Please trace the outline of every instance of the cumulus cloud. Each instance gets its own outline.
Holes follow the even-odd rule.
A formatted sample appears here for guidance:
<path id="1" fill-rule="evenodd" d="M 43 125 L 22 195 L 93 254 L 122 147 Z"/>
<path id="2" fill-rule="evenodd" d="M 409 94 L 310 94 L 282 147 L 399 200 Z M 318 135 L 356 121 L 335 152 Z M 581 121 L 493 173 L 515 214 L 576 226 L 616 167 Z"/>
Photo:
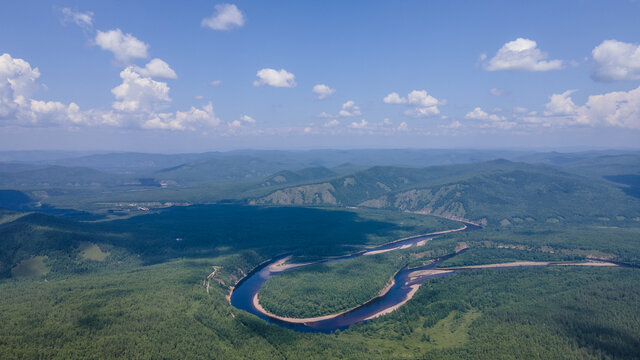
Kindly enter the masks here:
<path id="1" fill-rule="evenodd" d="M 0 58 L 0 121 L 16 125 L 29 126 L 47 126 L 55 124 L 64 125 L 72 125 L 84 123 L 90 119 L 80 109 L 78 105 L 73 102 L 67 105 L 60 102 L 35 100 L 31 98 L 38 86 L 36 82 L 40 75 L 38 68 L 32 68 L 28 62 L 22 59 L 14 58 L 9 54 L 3 54 Z"/>
<path id="2" fill-rule="evenodd" d="M 344 117 L 360 116 L 361 112 L 359 106 L 356 105 L 354 101 L 350 100 L 346 102 L 341 106 L 341 109 L 338 114 L 339 116 Z"/>
<path id="3" fill-rule="evenodd" d="M 398 131 L 408 131 L 409 129 L 408 124 L 405 122 L 401 122 L 397 128 Z"/>
<path id="4" fill-rule="evenodd" d="M 115 110 L 127 112 L 137 112 L 142 111 L 149 112 L 157 110 L 162 105 L 171 101 L 169 94 L 170 89 L 166 83 L 154 80 L 137 72 L 134 66 L 128 66 L 120 74 L 123 83 L 110 90 L 117 100 L 112 105 Z"/>
<path id="5" fill-rule="evenodd" d="M 92 29 L 93 23 L 93 12 L 88 11 L 83 13 L 74 11 L 69 8 L 62 8 L 61 12 L 63 16 L 61 20 L 63 24 L 73 23 L 78 26 L 86 30 Z"/>
<path id="6" fill-rule="evenodd" d="M 592 50 L 593 61 L 595 66 L 592 75 L 593 79 L 599 81 L 607 81 L 636 80 L 640 79 L 640 45 L 636 44 L 626 43 L 614 40 L 606 40 Z"/>
<path id="7" fill-rule="evenodd" d="M 147 58 L 149 45 L 129 34 L 124 34 L 120 29 L 116 29 L 105 32 L 98 30 L 95 39 L 95 43 L 104 50 L 111 51 L 114 55 L 117 61 L 123 63 L 130 63 L 133 59 L 142 58 Z"/>
<path id="8" fill-rule="evenodd" d="M 254 81 L 254 86 L 258 86 L 267 85 L 275 87 L 281 87 L 292 88 L 296 86 L 295 78 L 294 74 L 290 73 L 283 69 L 277 70 L 269 68 L 265 68 L 258 71 L 256 75 L 259 79 Z"/>
<path id="9" fill-rule="evenodd" d="M 136 72 L 143 76 L 155 78 L 161 78 L 176 79 L 177 75 L 173 69 L 165 62 L 161 59 L 155 58 L 145 65 L 145 67 L 143 68 L 136 66 L 135 67 Z"/>
<path id="10" fill-rule="evenodd" d="M 467 113 L 465 116 L 466 119 L 478 120 L 491 121 L 504 121 L 506 117 L 502 116 L 499 116 L 495 114 L 490 114 L 484 111 L 479 107 L 475 107 L 473 111 Z"/>
<path id="11" fill-rule="evenodd" d="M 212 86 L 218 86 L 222 84 L 222 80 L 212 80 L 214 81 L 210 81 L 208 84 Z"/>
<path id="12" fill-rule="evenodd" d="M 574 90 L 570 90 L 560 94 L 554 94 L 550 96 L 543 116 L 537 116 L 533 113 L 521 118 L 525 122 L 540 124 L 544 126 L 553 126 L 557 125 L 564 126 L 578 125 L 589 126 L 607 126 L 634 129 L 640 129 L 640 87 L 627 92 L 623 91 L 618 91 L 589 96 L 586 102 L 580 106 L 575 104 L 571 96 Z"/>
<path id="13" fill-rule="evenodd" d="M 537 43 L 529 39 L 519 38 L 503 45 L 498 51 L 495 56 L 488 61 L 486 61 L 487 56 L 483 53 L 480 58 L 483 63 L 484 69 L 488 71 L 499 71 L 503 70 L 516 71 L 545 71 L 562 69 L 564 66 L 564 62 L 560 60 L 547 60 L 548 54 L 537 48 Z"/>
<path id="14" fill-rule="evenodd" d="M 317 98 L 321 100 L 331 95 L 335 92 L 335 90 L 324 84 L 318 84 L 314 86 L 312 91 L 317 95 Z"/>
<path id="15" fill-rule="evenodd" d="M 233 129 L 235 128 L 239 128 L 243 125 L 242 124 L 239 120 L 235 120 L 233 121 L 228 123 L 228 126 Z"/>
<path id="16" fill-rule="evenodd" d="M 403 113 L 406 115 L 414 117 L 427 117 L 437 115 L 440 113 L 438 108 L 436 106 L 433 106 L 429 107 L 419 107 L 412 109 L 407 110 Z"/>
<path id="17" fill-rule="evenodd" d="M 420 107 L 430 107 L 435 106 L 439 104 L 438 100 L 430 95 L 429 96 L 425 90 L 414 90 L 408 94 L 408 103 L 415 106 Z"/>
<path id="18" fill-rule="evenodd" d="M 201 27 L 207 27 L 214 30 L 229 30 L 243 26 L 245 22 L 244 14 L 239 10 L 235 4 L 216 4 L 214 13 L 211 16 L 203 19 L 201 23 Z"/>
<path id="19" fill-rule="evenodd" d="M 76 103 L 65 104 L 57 101 L 45 101 L 31 98 L 38 86 L 36 81 L 40 75 L 39 71 L 24 60 L 15 58 L 8 54 L 3 54 L 0 58 L 0 119 L 8 124 L 23 126 L 50 126 L 54 125 L 71 127 L 88 126 L 109 126 L 152 129 L 175 130 L 193 130 L 218 126 L 221 120 L 215 116 L 211 103 L 201 108 L 193 107 L 187 111 L 165 112 L 157 111 L 170 101 L 169 88 L 166 83 L 156 81 L 138 72 L 135 66 L 129 66 L 120 73 L 123 83 L 111 90 L 116 99 L 111 110 L 88 109 L 83 112 Z"/>
<path id="20" fill-rule="evenodd" d="M 365 119 L 361 119 L 361 121 L 359 122 L 352 122 L 349 126 L 350 128 L 357 129 L 361 129 L 365 128 L 368 124 L 368 123 Z"/>
<path id="21" fill-rule="evenodd" d="M 41 76 L 38 68 L 32 68 L 29 63 L 21 59 L 14 58 L 10 55 L 6 53 L 0 56 L 0 119 L 7 119 L 13 117 L 22 108 L 27 107 L 29 99 L 37 87 L 36 80 Z"/>
<path id="22" fill-rule="evenodd" d="M 146 120 L 142 125 L 142 128 L 149 129 L 176 130 L 195 130 L 201 127 L 214 127 L 220 125 L 220 119 L 215 116 L 212 104 L 209 103 L 201 109 L 192 107 L 187 111 L 178 111 L 174 114 L 168 113 L 151 114 L 150 119 Z"/>
<path id="23" fill-rule="evenodd" d="M 331 120 L 326 122 L 323 126 L 326 127 L 334 127 L 340 125 L 340 123 L 337 119 L 333 119 Z"/>
<path id="24" fill-rule="evenodd" d="M 402 97 L 397 93 L 396 92 L 392 92 L 385 97 L 383 98 L 383 102 L 389 104 L 403 104 L 407 103 L 407 99 Z"/>
<path id="25" fill-rule="evenodd" d="M 546 105 L 547 110 L 543 113 L 548 116 L 553 115 L 566 115 L 575 114 L 577 107 L 572 100 L 570 95 L 576 91 L 574 90 L 568 90 L 561 94 L 554 94 L 550 96 L 550 101 Z"/>
<path id="26" fill-rule="evenodd" d="M 622 91 L 612 92 L 600 95 L 594 95 L 590 96 L 585 104 L 577 109 L 576 121 L 580 124 L 584 124 L 597 125 L 601 124 L 611 126 L 634 129 L 640 129 L 640 87 L 627 92 Z"/>
<path id="27" fill-rule="evenodd" d="M 426 90 L 413 90 L 405 97 L 400 96 L 397 92 L 393 92 L 387 95 L 382 101 L 389 104 L 403 104 L 411 108 L 404 112 L 406 115 L 416 117 L 426 117 L 441 114 L 437 105 L 443 105 L 444 101 L 439 100 L 428 94 Z"/>
<path id="28" fill-rule="evenodd" d="M 256 123 L 256 120 L 253 118 L 247 115 L 242 115 L 240 118 L 240 120 L 244 121 L 244 122 L 253 124 Z"/>

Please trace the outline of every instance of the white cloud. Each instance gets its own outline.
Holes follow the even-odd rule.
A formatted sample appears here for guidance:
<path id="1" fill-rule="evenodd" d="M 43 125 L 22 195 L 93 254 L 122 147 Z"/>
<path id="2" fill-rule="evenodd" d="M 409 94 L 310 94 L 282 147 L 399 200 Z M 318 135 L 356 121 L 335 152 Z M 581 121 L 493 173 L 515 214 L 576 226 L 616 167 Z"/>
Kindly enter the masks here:
<path id="1" fill-rule="evenodd" d="M 335 90 L 324 84 L 318 84 L 313 87 L 313 92 L 317 95 L 318 99 L 323 99 L 329 96 L 335 92 Z"/>
<path id="2" fill-rule="evenodd" d="M 208 84 L 212 86 L 218 86 L 222 84 L 222 80 L 213 80 L 215 81 L 210 81 Z"/>
<path id="3" fill-rule="evenodd" d="M 352 122 L 349 127 L 355 129 L 360 129 L 365 128 L 368 124 L 368 123 L 365 119 L 361 119 L 361 121 L 359 122 Z"/>
<path id="4" fill-rule="evenodd" d="M 62 8 L 61 11 L 63 15 L 62 22 L 64 24 L 73 23 L 82 28 L 88 30 L 92 28 L 93 24 L 93 12 L 88 11 L 84 13 L 74 11 L 69 8 Z"/>
<path id="5" fill-rule="evenodd" d="M 333 119 L 331 120 L 326 122 L 323 126 L 326 127 L 334 127 L 339 125 L 340 123 L 337 119 Z"/>
<path id="6" fill-rule="evenodd" d="M 526 113 L 530 110 L 529 109 L 525 107 L 517 107 L 517 106 L 512 110 L 516 113 L 520 113 L 518 114 Z"/>
<path id="7" fill-rule="evenodd" d="M 438 100 L 430 95 L 429 96 L 425 90 L 414 90 L 408 94 L 408 103 L 415 106 L 420 107 L 430 107 L 435 106 L 439 104 Z"/>
<path id="8" fill-rule="evenodd" d="M 499 116 L 495 114 L 489 114 L 481 109 L 480 107 L 476 107 L 473 111 L 467 113 L 465 116 L 466 119 L 478 120 L 499 121 L 504 121 L 506 117 L 502 116 Z"/>
<path id="9" fill-rule="evenodd" d="M 30 100 L 30 108 L 27 116 L 34 125 L 48 125 L 55 124 L 72 126 L 87 125 L 94 125 L 95 120 L 90 113 L 82 112 L 77 104 L 71 102 L 68 106 L 60 102 L 48 101 Z"/>
<path id="10" fill-rule="evenodd" d="M 361 113 L 359 106 L 355 105 L 355 101 L 350 100 L 346 102 L 341 106 L 341 109 L 338 114 L 339 116 L 346 117 L 358 116 L 362 114 Z"/>
<path id="11" fill-rule="evenodd" d="M 253 124 L 256 123 L 256 120 L 251 117 L 247 115 L 242 115 L 239 119 L 245 122 Z"/>
<path id="12" fill-rule="evenodd" d="M 420 107 L 412 109 L 406 110 L 404 113 L 405 115 L 415 117 L 427 117 L 437 115 L 440 113 L 438 108 L 436 106 L 433 106 L 429 107 Z"/>
<path id="13" fill-rule="evenodd" d="M 509 94 L 509 93 L 507 90 L 498 88 L 491 88 L 489 92 L 490 92 L 491 95 L 496 96 L 505 96 Z"/>
<path id="14" fill-rule="evenodd" d="M 587 103 L 577 109 L 576 122 L 581 124 L 615 126 L 618 127 L 634 129 L 640 129 L 640 87 L 626 92 L 622 91 L 606 93 L 607 94 L 589 96 Z"/>
<path id="15" fill-rule="evenodd" d="M 403 104 L 407 103 L 407 99 L 402 97 L 397 93 L 393 92 L 389 94 L 384 98 L 383 97 L 383 102 L 389 104 Z"/>
<path id="16" fill-rule="evenodd" d="M 217 127 L 220 123 L 220 119 L 216 117 L 213 111 L 213 105 L 210 103 L 200 109 L 193 107 L 189 110 L 184 112 L 178 111 L 174 115 L 169 113 L 150 114 L 150 119 L 146 120 L 142 125 L 142 128 L 149 129 L 174 130 L 195 130 L 202 127 Z"/>
<path id="17" fill-rule="evenodd" d="M 544 115 L 548 116 L 555 115 L 570 115 L 576 113 L 577 107 L 572 100 L 570 96 L 576 90 L 568 90 L 561 94 L 554 94 L 549 97 L 550 99 L 549 103 L 546 104 L 547 111 L 544 112 Z"/>
<path id="18" fill-rule="evenodd" d="M 307 134 L 311 133 L 312 132 L 312 128 L 310 127 L 305 127 L 303 130 L 304 133 Z"/>
<path id="19" fill-rule="evenodd" d="M 394 125 L 393 124 L 393 122 L 388 118 L 384 118 L 383 121 L 383 125 L 388 126 Z"/>
<path id="20" fill-rule="evenodd" d="M 135 65 L 135 70 L 141 75 L 146 77 L 176 79 L 177 75 L 173 69 L 165 62 L 161 59 L 155 58 L 150 61 L 143 69 Z"/>
<path id="21" fill-rule="evenodd" d="M 387 95 L 382 101 L 389 104 L 404 104 L 408 106 L 412 108 L 407 110 L 403 113 L 408 116 L 419 117 L 426 117 L 441 114 L 437 106 L 445 103 L 428 94 L 426 90 L 413 90 L 406 97 L 401 97 L 398 93 L 394 92 Z"/>
<path id="22" fill-rule="evenodd" d="M 205 99 L 204 98 L 204 96 L 202 95 L 198 95 L 194 96 L 194 99 L 199 100 Z"/>
<path id="23" fill-rule="evenodd" d="M 36 80 L 41 76 L 38 68 L 32 68 L 28 62 L 22 59 L 14 58 L 9 54 L 3 54 L 0 58 L 0 120 L 10 124 L 25 126 L 35 126 L 66 125 L 71 126 L 78 125 L 93 120 L 81 111 L 79 106 L 73 102 L 67 105 L 60 102 L 35 100 L 31 98 L 38 86 Z"/>
<path id="24" fill-rule="evenodd" d="M 576 105 L 570 96 L 575 90 L 570 90 L 560 94 L 554 94 L 550 96 L 550 100 L 546 105 L 547 111 L 544 112 L 544 116 L 538 116 L 533 112 L 521 118 L 525 122 L 537 124 L 544 126 L 568 126 L 575 125 L 598 126 L 607 126 L 634 129 L 640 129 L 640 87 L 627 92 L 619 91 L 589 96 L 585 104 L 581 106 Z"/>
<path id="25" fill-rule="evenodd" d="M 408 131 L 409 129 L 408 124 L 405 122 L 401 122 L 399 126 L 397 128 L 398 131 Z"/>
<path id="26" fill-rule="evenodd" d="M 290 73 L 283 69 L 279 70 L 267 68 L 258 71 L 256 76 L 260 79 L 254 81 L 253 85 L 258 86 L 267 85 L 275 87 L 283 87 L 292 88 L 296 86 L 295 78 L 294 74 Z"/>
<path id="27" fill-rule="evenodd" d="M 234 128 L 238 128 L 242 126 L 242 124 L 239 120 L 235 120 L 231 122 L 228 125 L 229 127 Z"/>
<path id="28" fill-rule="evenodd" d="M 486 55 L 482 54 L 480 58 L 486 71 L 494 71 L 509 70 L 512 71 L 542 71 L 557 70 L 564 67 L 563 61 L 559 60 L 546 60 L 548 55 L 537 48 L 537 43 L 531 39 L 518 38 L 518 39 L 508 42 L 499 49 L 495 56 L 486 62 Z"/>
<path id="29" fill-rule="evenodd" d="M 214 30 L 229 30 L 243 26 L 245 22 L 244 14 L 239 10 L 235 4 L 216 4 L 214 13 L 211 16 L 203 19 L 200 26 L 210 28 Z"/>
<path id="30" fill-rule="evenodd" d="M 101 48 L 112 52 L 117 60 L 122 63 L 130 63 L 133 59 L 140 58 L 147 58 L 149 45 L 139 40 L 130 34 L 125 34 L 119 29 L 103 32 L 98 29 L 95 39 L 95 43 Z"/>
<path id="31" fill-rule="evenodd" d="M 600 81 L 640 80 L 640 45 L 636 44 L 626 43 L 614 40 L 606 40 L 592 50 L 592 54 L 595 66 L 592 76 L 593 79 Z"/>
<path id="32" fill-rule="evenodd" d="M 113 103 L 113 109 L 125 112 L 137 112 L 141 111 L 150 112 L 158 109 L 161 105 L 171 101 L 169 94 L 170 87 L 164 82 L 160 82 L 144 76 L 137 72 L 134 66 L 129 66 L 120 73 L 123 82 L 119 85 L 111 90 L 117 100 L 120 100 Z"/>
<path id="33" fill-rule="evenodd" d="M 45 101 L 30 98 L 37 87 L 36 81 L 40 74 L 37 68 L 32 68 L 26 60 L 13 58 L 8 54 L 3 54 L 0 58 L 0 120 L 20 126 L 46 126 L 55 125 L 71 127 L 88 126 L 107 126 L 171 130 L 193 130 L 218 126 L 221 120 L 215 116 L 211 103 L 200 109 L 193 107 L 187 111 L 177 111 L 173 113 L 162 113 L 155 111 L 170 101 L 169 88 L 166 83 L 155 81 L 137 72 L 134 66 L 127 67 L 120 73 L 123 83 L 111 90 L 118 101 L 113 103 L 113 109 L 108 111 L 95 109 L 82 111 L 76 103 L 65 104 L 57 101 Z"/>
<path id="34" fill-rule="evenodd" d="M 317 115 L 316 116 L 316 117 L 321 118 L 329 118 L 333 117 L 333 116 L 325 112 L 323 112 Z"/>
<path id="35" fill-rule="evenodd" d="M 28 105 L 28 100 L 37 87 L 36 80 L 41 76 L 38 68 L 31 68 L 30 64 L 22 59 L 13 58 L 10 54 L 5 53 L 0 58 L 0 119 L 8 119 L 15 116 L 18 111 Z"/>

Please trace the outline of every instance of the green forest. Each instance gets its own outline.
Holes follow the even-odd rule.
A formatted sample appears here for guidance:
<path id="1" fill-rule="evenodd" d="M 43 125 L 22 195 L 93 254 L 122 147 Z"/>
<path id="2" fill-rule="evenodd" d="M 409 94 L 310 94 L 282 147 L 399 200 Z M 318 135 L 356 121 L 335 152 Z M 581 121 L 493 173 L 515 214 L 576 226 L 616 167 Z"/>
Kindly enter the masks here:
<path id="1" fill-rule="evenodd" d="M 253 156 L 221 159 L 139 156 L 141 161 L 156 160 L 158 168 L 125 175 L 123 156 L 82 159 L 101 168 L 95 171 L 73 170 L 78 184 L 69 184 L 62 169 L 19 165 L 3 180 L 8 188 L 0 192 L 0 321 L 0 359 L 328 359 L 635 359 L 640 352 L 640 214 L 640 198 L 635 196 L 637 156 L 575 155 L 575 162 L 554 166 L 555 154 L 526 157 L 540 164 L 500 160 L 471 164 L 443 165 L 450 159 L 434 155 L 432 166 L 415 168 L 339 162 L 360 157 L 336 153 L 337 159 L 324 162 L 298 154 L 277 162 L 278 154 L 252 173 Z M 233 307 L 227 298 L 236 284 L 259 265 L 275 257 L 291 255 L 290 263 L 302 263 L 358 252 L 402 238 L 461 227 L 458 217 L 482 223 L 480 230 L 443 234 L 419 246 L 336 262 L 322 262 L 285 272 L 269 279 L 259 293 L 261 304 L 270 312 L 281 316 L 312 317 L 345 311 L 376 297 L 399 269 L 429 264 L 440 257 L 467 249 L 437 265 L 442 268 L 520 261 L 580 262 L 596 259 L 618 262 L 620 267 L 554 267 L 464 270 L 450 276 L 427 280 L 409 301 L 391 313 L 332 333 L 297 333 Z M 239 167 L 218 174 L 210 183 L 197 180 L 221 164 L 234 165 Z M 407 152 L 405 166 L 423 164 L 421 155 Z M 164 174 L 178 184 L 171 189 L 156 186 Z M 403 156 L 387 154 L 389 162 L 402 163 Z M 116 167 L 120 172 L 95 181 Z M 155 178 L 134 184 L 131 180 Z M 470 161 L 466 152 L 459 161 Z"/>

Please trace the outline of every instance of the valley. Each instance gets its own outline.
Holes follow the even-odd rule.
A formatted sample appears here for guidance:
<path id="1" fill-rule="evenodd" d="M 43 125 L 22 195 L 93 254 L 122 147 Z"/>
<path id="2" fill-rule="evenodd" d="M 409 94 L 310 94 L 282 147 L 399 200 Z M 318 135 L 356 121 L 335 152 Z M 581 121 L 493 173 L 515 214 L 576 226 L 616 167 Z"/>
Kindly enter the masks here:
<path id="1" fill-rule="evenodd" d="M 567 358 L 632 358 L 639 344 L 633 340 L 637 329 L 640 271 L 640 200 L 623 184 L 606 178 L 630 172 L 628 164 L 619 166 L 608 156 L 571 154 L 583 164 L 578 172 L 573 167 L 499 160 L 411 168 L 356 164 L 336 169 L 315 167 L 299 158 L 289 170 L 274 169 L 273 175 L 200 183 L 182 179 L 166 189 L 148 181 L 131 187 L 102 183 L 93 188 L 57 181 L 58 171 L 48 174 L 53 180 L 1 191 L 0 307 L 1 357 L 87 358 L 87 347 L 106 357 L 152 358 L 162 356 L 217 358 L 347 357 L 352 358 L 490 358 L 564 353 Z M 149 178 L 144 167 L 124 177 Z M 48 198 L 34 197 L 46 191 Z"/>

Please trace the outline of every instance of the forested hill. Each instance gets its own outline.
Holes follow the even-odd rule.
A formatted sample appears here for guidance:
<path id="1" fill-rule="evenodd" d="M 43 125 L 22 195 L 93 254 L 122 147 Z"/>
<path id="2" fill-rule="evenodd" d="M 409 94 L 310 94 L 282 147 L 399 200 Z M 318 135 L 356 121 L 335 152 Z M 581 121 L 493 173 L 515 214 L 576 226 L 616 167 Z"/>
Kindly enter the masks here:
<path id="1" fill-rule="evenodd" d="M 560 222 L 565 221 L 580 222 L 586 219 L 612 219 L 623 220 L 634 219 L 640 216 L 640 200 L 626 194 L 613 184 L 601 179 L 565 172 L 548 165 L 535 165 L 504 160 L 496 160 L 483 163 L 419 168 L 389 167 L 375 167 L 349 175 L 336 178 L 332 180 L 282 188 L 262 197 L 251 200 L 251 204 L 296 205 L 330 205 L 393 209 L 477 220 L 486 219 L 489 223 L 536 222 Z"/>

